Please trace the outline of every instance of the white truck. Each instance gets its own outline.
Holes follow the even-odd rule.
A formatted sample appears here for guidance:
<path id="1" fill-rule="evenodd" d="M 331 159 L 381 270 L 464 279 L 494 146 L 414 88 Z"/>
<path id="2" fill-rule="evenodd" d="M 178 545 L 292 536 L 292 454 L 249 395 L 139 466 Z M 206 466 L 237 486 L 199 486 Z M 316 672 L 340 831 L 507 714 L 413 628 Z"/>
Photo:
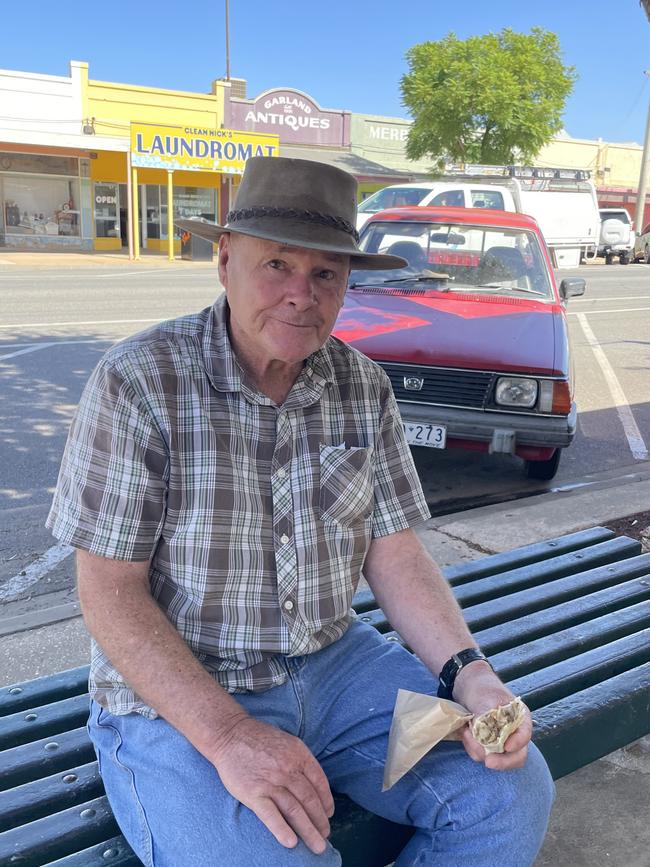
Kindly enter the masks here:
<path id="1" fill-rule="evenodd" d="M 597 255 L 601 222 L 595 188 L 587 170 L 502 166 L 466 166 L 461 169 L 450 168 L 438 179 L 426 182 L 395 185 L 380 190 L 360 203 L 358 210 L 357 229 L 360 230 L 372 214 L 386 208 L 411 205 L 477 207 L 520 212 L 532 216 L 538 223 L 554 258 L 556 267 L 576 267 L 583 258 L 593 258 Z"/>

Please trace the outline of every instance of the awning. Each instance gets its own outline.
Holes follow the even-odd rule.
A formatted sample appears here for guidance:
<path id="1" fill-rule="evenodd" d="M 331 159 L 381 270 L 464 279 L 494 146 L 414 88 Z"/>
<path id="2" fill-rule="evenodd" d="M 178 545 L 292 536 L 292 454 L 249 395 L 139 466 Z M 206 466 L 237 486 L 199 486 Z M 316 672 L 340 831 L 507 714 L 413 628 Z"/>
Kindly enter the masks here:
<path id="1" fill-rule="evenodd" d="M 405 172 L 376 163 L 349 151 L 324 148 L 282 146 L 280 142 L 279 156 L 284 157 L 311 160 L 328 164 L 344 170 L 353 175 L 358 180 L 373 181 L 389 183 L 411 180 L 416 176 L 412 173 Z"/>
<path id="2" fill-rule="evenodd" d="M 127 152 L 129 148 L 129 141 L 127 137 L 118 137 L 64 133 L 44 133 L 39 131 L 11 129 L 5 128 L 0 135 L 0 150 L 23 153 L 55 154 L 62 155 L 88 157 L 90 153 L 100 151 Z"/>

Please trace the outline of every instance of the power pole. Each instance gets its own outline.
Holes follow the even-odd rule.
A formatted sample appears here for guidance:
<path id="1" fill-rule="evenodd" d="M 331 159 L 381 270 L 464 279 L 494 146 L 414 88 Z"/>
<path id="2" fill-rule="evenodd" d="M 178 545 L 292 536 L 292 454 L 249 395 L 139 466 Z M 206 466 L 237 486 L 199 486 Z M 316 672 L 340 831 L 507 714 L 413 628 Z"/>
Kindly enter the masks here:
<path id="1" fill-rule="evenodd" d="M 644 227 L 645 202 L 648 174 L 648 168 L 650 161 L 650 106 L 649 104 L 643 151 L 637 194 L 637 198 L 635 220 L 635 230 L 638 236 Z M 644 75 L 650 75 L 650 70 L 645 70 Z"/>
<path id="2" fill-rule="evenodd" d="M 226 48 L 226 80 L 230 82 L 230 57 L 229 34 L 229 0 L 225 0 L 225 26 Z"/>

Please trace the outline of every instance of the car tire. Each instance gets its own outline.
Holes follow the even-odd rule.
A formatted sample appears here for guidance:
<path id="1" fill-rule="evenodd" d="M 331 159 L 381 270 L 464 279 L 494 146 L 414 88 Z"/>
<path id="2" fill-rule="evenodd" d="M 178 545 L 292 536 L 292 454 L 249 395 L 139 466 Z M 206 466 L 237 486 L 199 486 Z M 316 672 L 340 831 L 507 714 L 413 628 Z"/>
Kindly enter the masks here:
<path id="1" fill-rule="evenodd" d="M 624 253 L 619 256 L 619 261 L 621 265 L 626 265 L 630 264 L 631 259 L 629 253 Z"/>
<path id="2" fill-rule="evenodd" d="M 542 480 L 550 480 L 554 478 L 558 470 L 562 450 L 558 448 L 549 459 L 539 461 L 525 460 L 525 470 L 528 478 Z"/>

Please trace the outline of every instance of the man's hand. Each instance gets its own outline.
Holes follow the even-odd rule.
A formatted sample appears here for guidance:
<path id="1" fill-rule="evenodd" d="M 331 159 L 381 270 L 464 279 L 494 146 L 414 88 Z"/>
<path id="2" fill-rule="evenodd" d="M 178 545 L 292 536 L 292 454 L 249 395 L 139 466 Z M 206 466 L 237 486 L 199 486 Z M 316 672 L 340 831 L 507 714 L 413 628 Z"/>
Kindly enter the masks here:
<path id="1" fill-rule="evenodd" d="M 459 672 L 454 688 L 454 699 L 476 715 L 481 714 L 512 701 L 514 696 L 485 662 L 473 662 Z M 527 757 L 528 745 L 532 736 L 532 719 L 530 713 L 526 708 L 526 716 L 520 727 L 506 740 L 504 753 L 487 753 L 485 749 L 473 736 L 469 725 L 462 730 L 462 738 L 465 749 L 473 760 L 484 763 L 488 768 L 496 770 L 508 770 L 524 766 Z"/>
<path id="2" fill-rule="evenodd" d="M 329 820 L 334 811 L 334 804 L 328 781 L 321 767 L 309 750 L 301 740 L 269 724 L 247 717 L 242 717 L 236 721 L 227 736 L 211 759 L 224 785 L 233 797 L 252 810 L 283 846 L 291 848 L 297 845 L 299 837 L 317 855 L 326 849 L 326 839 L 330 833 Z"/>

